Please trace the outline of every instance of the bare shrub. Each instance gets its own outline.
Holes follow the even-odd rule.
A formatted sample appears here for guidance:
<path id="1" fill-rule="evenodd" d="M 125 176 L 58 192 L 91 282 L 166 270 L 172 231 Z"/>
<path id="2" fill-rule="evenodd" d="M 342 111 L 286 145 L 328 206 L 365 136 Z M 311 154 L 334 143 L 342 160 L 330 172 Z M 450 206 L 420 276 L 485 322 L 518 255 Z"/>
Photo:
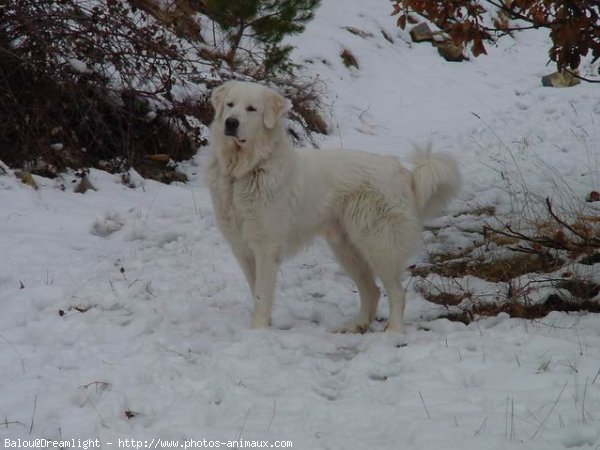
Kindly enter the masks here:
<path id="1" fill-rule="evenodd" d="M 189 80 L 199 74 L 199 61 L 188 59 L 192 51 L 144 12 L 136 11 L 122 2 L 112 2 L 92 4 L 71 0 L 41 0 L 34 2 L 10 2 L 3 7 L 3 19 L 0 30 L 0 113 L 5 119 L 0 125 L 0 158 L 13 165 L 29 165 L 34 170 L 50 175 L 67 167 L 79 167 L 107 162 L 104 168 L 123 170 L 134 164 L 144 173 L 158 177 L 146 162 L 145 156 L 154 153 L 167 153 L 175 160 L 191 157 L 203 139 L 199 122 L 193 116 L 198 115 L 198 106 L 180 94 L 195 87 Z"/>
<path id="2" fill-rule="evenodd" d="M 459 254 L 433 255 L 434 263 L 417 265 L 411 269 L 412 275 L 417 277 L 416 286 L 426 299 L 445 308 L 442 317 L 468 323 L 480 316 L 493 316 L 503 312 L 513 317 L 531 319 L 543 317 L 552 311 L 579 311 L 600 312 L 600 278 L 599 267 L 594 265 L 600 262 L 600 221 L 597 215 L 582 215 L 573 201 L 571 211 L 556 212 L 550 199 L 546 197 L 543 206 L 529 203 L 526 213 L 521 214 L 517 221 L 498 216 L 486 216 L 480 232 L 480 239 L 475 246 Z M 469 277 L 475 277 L 490 283 L 486 289 L 473 290 L 469 282 Z"/>

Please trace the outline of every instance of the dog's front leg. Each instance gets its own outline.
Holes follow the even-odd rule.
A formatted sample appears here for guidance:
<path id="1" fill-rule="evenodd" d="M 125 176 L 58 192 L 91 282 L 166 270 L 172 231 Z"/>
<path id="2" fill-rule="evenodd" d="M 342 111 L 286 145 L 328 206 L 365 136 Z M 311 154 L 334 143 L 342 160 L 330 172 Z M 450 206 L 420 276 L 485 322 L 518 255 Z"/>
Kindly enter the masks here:
<path id="1" fill-rule="evenodd" d="M 281 263 L 281 258 L 278 251 L 271 249 L 267 249 L 261 248 L 256 253 L 256 280 L 254 296 L 255 307 L 253 315 L 252 324 L 252 328 L 258 328 L 269 327 L 271 320 L 271 312 L 273 303 L 277 272 Z"/>
<path id="2" fill-rule="evenodd" d="M 256 267 L 254 255 L 252 253 L 248 248 L 241 248 L 237 246 L 232 247 L 234 255 L 236 258 L 244 274 L 249 287 L 251 292 L 253 299 L 255 295 L 256 275 Z"/>

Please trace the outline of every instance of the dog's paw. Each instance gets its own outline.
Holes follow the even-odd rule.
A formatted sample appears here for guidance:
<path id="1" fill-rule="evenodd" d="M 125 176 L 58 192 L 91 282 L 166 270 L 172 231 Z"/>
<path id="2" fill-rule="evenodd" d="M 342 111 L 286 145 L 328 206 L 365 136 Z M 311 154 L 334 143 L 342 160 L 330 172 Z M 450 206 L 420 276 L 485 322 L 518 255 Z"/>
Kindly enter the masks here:
<path id="1" fill-rule="evenodd" d="M 353 320 L 336 329 L 336 333 L 354 333 L 354 334 L 358 333 L 362 334 L 366 333 L 369 329 L 369 323 L 363 321 Z"/>
<path id="2" fill-rule="evenodd" d="M 404 326 L 402 323 L 392 323 L 388 322 L 385 328 L 386 333 L 387 332 L 403 334 L 405 333 Z"/>
<path id="3" fill-rule="evenodd" d="M 254 329 L 266 328 L 270 326 L 270 319 L 267 317 L 260 315 L 255 315 L 254 317 L 253 315 L 251 327 Z"/>

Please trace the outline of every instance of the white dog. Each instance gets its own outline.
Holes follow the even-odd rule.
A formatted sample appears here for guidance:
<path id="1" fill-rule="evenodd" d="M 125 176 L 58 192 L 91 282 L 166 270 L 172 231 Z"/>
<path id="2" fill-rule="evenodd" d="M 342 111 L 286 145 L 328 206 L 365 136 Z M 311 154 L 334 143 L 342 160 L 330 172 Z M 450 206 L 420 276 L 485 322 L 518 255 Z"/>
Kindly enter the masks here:
<path id="1" fill-rule="evenodd" d="M 439 212 L 460 187 L 460 176 L 456 163 L 448 156 L 421 154 L 412 172 L 403 167 L 396 158 L 348 150 L 294 150 L 287 136 L 283 119 L 292 103 L 273 90 L 255 83 L 228 81 L 214 90 L 211 99 L 216 113 L 212 129 L 213 155 L 208 167 L 208 180 L 219 228 L 229 243 L 245 275 L 254 299 L 252 327 L 267 327 L 270 323 L 277 273 L 283 259 L 290 257 L 318 235 L 324 236 L 342 266 L 357 285 L 361 302 L 359 315 L 340 331 L 365 332 L 374 318 L 380 294 L 374 278 L 379 278 L 388 294 L 390 308 L 387 330 L 403 332 L 405 293 L 401 280 L 409 258 L 418 251 L 423 220 Z"/>

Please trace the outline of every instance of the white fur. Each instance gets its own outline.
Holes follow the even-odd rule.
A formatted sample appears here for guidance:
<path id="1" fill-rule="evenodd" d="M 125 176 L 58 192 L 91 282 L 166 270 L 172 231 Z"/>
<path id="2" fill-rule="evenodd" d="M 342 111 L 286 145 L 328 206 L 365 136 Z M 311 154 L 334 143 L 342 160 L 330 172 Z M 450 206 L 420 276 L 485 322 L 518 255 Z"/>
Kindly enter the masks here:
<path id="1" fill-rule="evenodd" d="M 230 81 L 213 90 L 212 100 L 216 113 L 212 128 L 213 155 L 208 168 L 208 180 L 219 228 L 229 243 L 247 279 L 255 304 L 252 327 L 267 327 L 270 323 L 276 278 L 281 262 L 294 254 L 318 235 L 324 236 L 341 265 L 357 285 L 361 301 L 360 313 L 342 331 L 365 332 L 374 318 L 380 293 L 374 279 L 379 278 L 388 293 L 390 308 L 387 330 L 403 332 L 405 293 L 401 281 L 408 259 L 418 251 L 423 220 L 440 210 L 459 189 L 460 177 L 456 164 L 450 157 L 441 155 L 432 156 L 428 150 L 418 155 L 413 173 L 403 167 L 396 158 L 348 150 L 293 150 L 286 134 L 283 118 L 291 106 L 289 101 L 267 87 L 253 83 Z M 237 119 L 240 125 L 236 136 L 226 136 L 224 123 L 227 118 Z"/>

